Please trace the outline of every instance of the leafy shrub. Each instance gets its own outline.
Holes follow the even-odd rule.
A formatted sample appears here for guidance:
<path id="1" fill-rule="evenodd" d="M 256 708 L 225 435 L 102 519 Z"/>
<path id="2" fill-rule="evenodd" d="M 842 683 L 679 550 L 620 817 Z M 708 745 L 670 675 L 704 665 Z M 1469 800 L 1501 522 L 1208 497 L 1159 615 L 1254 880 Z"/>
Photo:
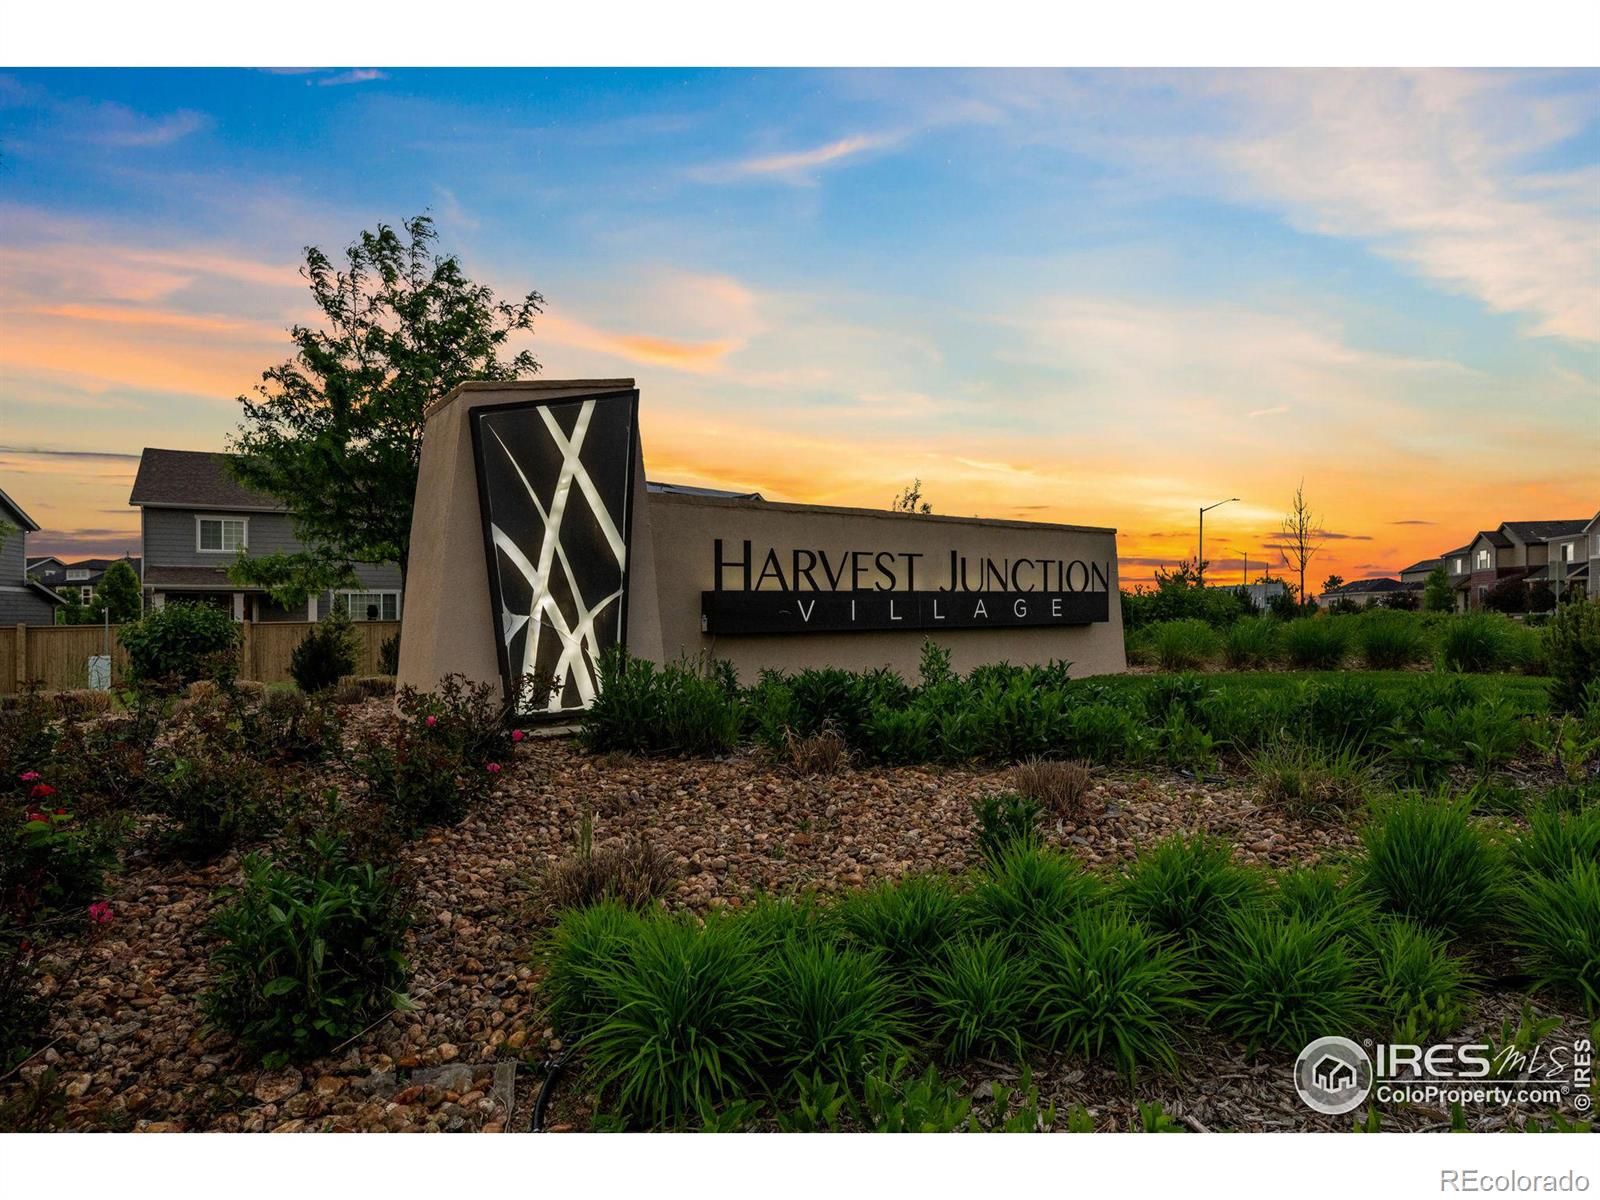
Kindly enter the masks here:
<path id="1" fill-rule="evenodd" d="M 1384 909 L 1452 937 L 1482 935 L 1497 924 L 1505 900 L 1506 863 L 1502 851 L 1471 818 L 1465 804 L 1442 797 L 1407 792 L 1375 808 L 1362 834 L 1365 849 L 1364 882 Z"/>
<path id="2" fill-rule="evenodd" d="M 779 951 L 771 974 L 773 1047 L 769 1057 L 784 1079 L 798 1076 L 854 1084 L 872 1064 L 895 1050 L 904 1032 L 896 990 L 877 952 L 838 947 L 818 942 L 792 941 Z"/>
<path id="3" fill-rule="evenodd" d="M 1549 673 L 1552 677 L 1551 704 L 1554 710 L 1575 713 L 1583 710 L 1588 691 L 1600 678 L 1600 604 L 1580 596 L 1562 606 L 1542 632 Z"/>
<path id="4" fill-rule="evenodd" d="M 193 753 L 172 760 L 162 780 L 160 794 L 161 812 L 169 821 L 155 836 L 168 851 L 188 861 L 209 861 L 268 833 L 278 821 L 278 796 L 275 783 L 254 760 L 236 752 L 208 752 L 203 743 L 192 747 Z"/>
<path id="5" fill-rule="evenodd" d="M 602 656 L 599 696 L 583 715 L 581 735 L 584 745 L 592 752 L 621 750 L 642 754 L 722 754 L 734 747 L 740 727 L 737 706 L 723 685 L 709 673 L 685 662 L 661 667 L 616 648 Z"/>
<path id="6" fill-rule="evenodd" d="M 886 1133 L 947 1133 L 976 1128 L 971 1111 L 972 1103 L 955 1085 L 943 1079 L 931 1063 L 920 1076 L 910 1077 L 908 1059 L 901 1056 L 869 1074 L 864 1082 L 858 1124 L 864 1131 Z"/>
<path id="7" fill-rule="evenodd" d="M 1025 957 L 1009 955 L 1004 940 L 991 936 L 964 940 L 952 946 L 941 961 L 929 968 L 920 985 L 930 1011 L 929 1036 L 954 1061 L 961 1061 L 977 1053 L 1001 1053 L 1013 1056 L 1019 1055 L 1032 1000 L 1032 980 Z"/>
<path id="8" fill-rule="evenodd" d="M 1376 779 L 1369 755 L 1349 745 L 1330 748 L 1318 743 L 1308 743 L 1280 737 L 1253 754 L 1248 761 L 1249 772 L 1265 800 L 1297 815 L 1324 816 L 1346 812 L 1363 802 Z"/>
<path id="9" fill-rule="evenodd" d="M 0 926 L 27 924 L 59 912 L 81 912 L 86 905 L 105 894 L 104 876 L 116 863 L 117 827 L 110 823 L 82 821 L 66 808 L 56 805 L 54 796 L 36 796 L 19 809 L 5 812 L 0 822 Z"/>
<path id="10" fill-rule="evenodd" d="M 1361 656 L 1369 668 L 1378 670 L 1397 669 L 1425 661 L 1428 656 L 1428 643 L 1419 621 L 1409 616 L 1397 613 L 1382 613 L 1364 617 L 1359 626 L 1357 637 Z"/>
<path id="11" fill-rule="evenodd" d="M 1065 761 L 1030 758 L 1011 770 L 1006 777 L 1012 789 L 1058 819 L 1076 822 L 1087 816 L 1089 796 L 1093 780 L 1091 767 L 1084 761 Z"/>
<path id="12" fill-rule="evenodd" d="M 405 894 L 390 870 L 349 861 L 336 841 L 322 840 L 299 862 L 277 863 L 258 857 L 245 860 L 245 879 L 235 897 L 211 919 L 210 930 L 221 942 L 212 957 L 217 976 L 201 1003 L 207 1021 L 234 1034 L 269 1066 L 304 1060 L 361 1031 L 383 1012 L 404 1002 L 402 990 L 410 970 L 402 950 L 410 919 Z"/>
<path id="13" fill-rule="evenodd" d="M 320 762 L 342 749 L 344 723 L 336 706 L 321 700 L 311 701 L 299 690 L 280 689 L 265 693 L 258 714 L 260 744 L 272 755 L 284 762 L 297 763 Z"/>
<path id="14" fill-rule="evenodd" d="M 771 1045 L 772 1007 L 762 965 L 740 923 L 728 917 L 713 918 L 700 927 L 664 916 L 642 922 L 627 959 L 604 959 L 593 968 L 605 1015 L 584 1035 L 583 1048 L 602 1090 L 614 1089 L 619 1112 L 629 1123 L 652 1127 L 683 1125 L 694 1117 L 754 1088 Z"/>
<path id="15" fill-rule="evenodd" d="M 422 692 L 408 686 L 397 690 L 395 704 L 403 725 L 426 730 L 432 739 L 442 742 L 459 761 L 464 770 L 470 770 L 504 762 L 510 755 L 513 743 L 509 720 L 511 705 L 503 698 L 501 686 L 494 682 L 473 683 L 458 672 L 445 676 L 432 692 Z"/>
<path id="16" fill-rule="evenodd" d="M 654 844 L 641 837 L 617 838 L 596 848 L 593 843 L 592 818 L 586 813 L 580 826 L 575 853 L 552 864 L 541 876 L 537 897 L 547 912 L 592 905 L 604 900 L 615 900 L 635 909 L 642 909 L 666 892 L 676 878 L 670 858 Z"/>
<path id="17" fill-rule="evenodd" d="M 913 875 L 847 894 L 834 905 L 829 917 L 845 937 L 856 944 L 881 951 L 890 967 L 903 974 L 912 974 L 938 958 L 949 943 L 959 937 L 967 926 L 967 912 L 963 899 L 948 878 L 935 875 Z"/>
<path id="18" fill-rule="evenodd" d="M 430 826 L 458 825 L 488 790 L 492 776 L 483 766 L 468 765 L 444 736 L 435 736 L 429 727 L 402 724 L 390 743 L 375 735 L 367 735 L 355 769 L 364 784 L 367 797 L 379 807 L 386 821 L 399 833 L 408 835 Z"/>
<path id="19" fill-rule="evenodd" d="M 19 777 L 30 772 L 42 772 L 55 754 L 59 738 L 56 712 L 50 701 L 38 687 L 27 686 L 14 696 L 0 697 L 0 780 L 6 788 L 19 787 Z"/>
<path id="20" fill-rule="evenodd" d="M 0 916 L 0 1073 L 8 1074 L 33 1053 L 35 1041 L 49 1019 L 49 1008 L 40 994 L 37 978 L 38 941 L 21 927 Z M 7 1125 L 0 1121 L 0 1130 L 11 1131 Z"/>
<path id="21" fill-rule="evenodd" d="M 1365 963 L 1350 941 L 1322 923 L 1260 910 L 1237 913 L 1227 929 L 1214 943 L 1215 960 L 1209 981 L 1214 997 L 1209 1019 L 1223 1032 L 1243 1043 L 1251 1055 L 1262 1048 L 1297 1049 L 1330 1031 L 1361 1028 L 1369 1007 L 1362 985 Z"/>
<path id="22" fill-rule="evenodd" d="M 150 687 L 185 686 L 199 679 L 232 678 L 238 671 L 237 655 L 243 634 L 228 612 L 204 604 L 170 603 L 118 628 L 118 640 L 128 657 L 127 676 L 133 682 Z"/>
<path id="23" fill-rule="evenodd" d="M 1373 682 L 1355 675 L 1342 674 L 1330 679 L 1317 680 L 1302 686 L 1293 712 L 1304 738 L 1328 746 L 1363 745 L 1396 717 L 1400 707 L 1387 694 L 1380 692 Z"/>
<path id="24" fill-rule="evenodd" d="M 1277 654 L 1280 622 L 1271 616 L 1243 617 L 1223 631 L 1221 639 L 1223 659 L 1227 666 L 1236 670 L 1258 669 L 1269 665 Z"/>
<path id="25" fill-rule="evenodd" d="M 1374 963 L 1375 990 L 1378 1009 L 1389 1020 L 1389 1030 L 1404 1030 L 1408 1041 L 1431 1042 L 1446 1037 L 1458 1028 L 1467 1015 L 1469 1003 L 1469 973 L 1459 960 L 1449 954 L 1443 937 L 1404 920 L 1389 919 L 1378 924 L 1370 939 Z"/>
<path id="26" fill-rule="evenodd" d="M 1156 931 L 1195 943 L 1210 939 L 1226 927 L 1233 916 L 1260 903 L 1264 887 L 1261 873 L 1234 862 L 1232 849 L 1226 842 L 1200 834 L 1190 838 L 1175 834 L 1143 852 L 1120 883 L 1119 895 L 1131 913 Z"/>
<path id="27" fill-rule="evenodd" d="M 1016 843 L 1032 844 L 1038 841 L 1041 809 L 1036 801 L 1018 792 L 984 793 L 972 803 L 976 824 L 976 841 L 980 854 L 986 859 L 994 859 Z"/>
<path id="28" fill-rule="evenodd" d="M 934 716 L 928 709 L 921 707 L 898 708 L 881 705 L 873 708 L 866 719 L 861 732 L 861 747 L 865 756 L 871 761 L 888 765 L 898 765 L 928 762 L 934 759 L 936 742 Z"/>
<path id="29" fill-rule="evenodd" d="M 1142 925 L 1115 911 L 1089 910 L 1078 914 L 1067 928 L 1045 932 L 1032 957 L 1037 984 L 1033 1015 L 1046 1044 L 1091 1061 L 1108 1060 L 1130 1076 L 1140 1063 L 1157 1063 L 1170 1069 L 1176 1067 L 1177 1023 L 1187 1014 L 1190 983 L 1180 955 Z"/>
<path id="30" fill-rule="evenodd" d="M 1064 926 L 1083 909 L 1101 901 L 1105 887 L 1075 859 L 1035 844 L 1014 843 L 989 863 L 975 881 L 969 902 L 975 928 L 1004 939 L 1019 952 L 1047 931 Z"/>
<path id="31" fill-rule="evenodd" d="M 1289 663 L 1296 668 L 1326 670 L 1337 669 L 1341 664 L 1347 651 L 1350 627 L 1342 621 L 1327 617 L 1301 617 L 1289 622 L 1284 626 L 1281 637 L 1283 651 Z"/>
<path id="32" fill-rule="evenodd" d="M 379 651 L 379 674 L 387 676 L 394 676 L 398 675 L 400 643 L 400 635 L 398 632 L 381 641 Z"/>
<path id="33" fill-rule="evenodd" d="M 1535 980 L 1535 986 L 1568 992 L 1576 996 L 1590 1019 L 1600 1018 L 1600 864 L 1592 860 L 1550 875 L 1529 875 L 1522 880 L 1512 918 L 1513 938 Z"/>
<path id="34" fill-rule="evenodd" d="M 1528 811 L 1528 830 L 1514 840 L 1511 847 L 1513 863 L 1519 871 L 1531 875 L 1554 876 L 1583 863 L 1600 862 L 1600 803 L 1568 811 L 1554 798 L 1547 798 Z"/>
<path id="35" fill-rule="evenodd" d="M 1440 655 L 1443 665 L 1448 669 L 1463 672 L 1492 672 L 1512 665 L 1516 642 L 1513 623 L 1504 614 L 1481 612 L 1463 614 L 1445 622 L 1440 639 Z"/>
<path id="36" fill-rule="evenodd" d="M 356 634 L 349 618 L 337 611 L 313 626 L 291 653 L 289 668 L 291 676 L 302 691 L 309 695 L 331 688 L 343 677 L 354 675 L 358 661 Z"/>
<path id="37" fill-rule="evenodd" d="M 540 990 L 556 1030 L 567 1039 L 583 1037 L 606 1013 L 602 980 L 627 966 L 644 919 L 634 910 L 611 899 L 585 908 L 564 910 L 552 932 L 538 946 L 538 956 L 547 970 Z"/>
<path id="38" fill-rule="evenodd" d="M 1204 665 L 1216 657 L 1219 647 L 1217 635 L 1205 621 L 1193 618 L 1164 622 L 1153 627 L 1151 634 L 1153 651 L 1157 664 L 1165 670 L 1190 670 Z"/>

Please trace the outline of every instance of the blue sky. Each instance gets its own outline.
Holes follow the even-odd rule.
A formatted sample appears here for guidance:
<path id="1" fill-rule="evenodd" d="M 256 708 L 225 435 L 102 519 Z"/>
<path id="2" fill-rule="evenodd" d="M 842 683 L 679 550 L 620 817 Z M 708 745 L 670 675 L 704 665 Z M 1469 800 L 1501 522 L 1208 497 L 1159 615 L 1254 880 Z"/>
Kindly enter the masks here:
<path id="1" fill-rule="evenodd" d="M 1268 557 L 1277 518 L 1299 478 L 1337 538 L 1317 563 L 1351 576 L 1398 568 L 1503 519 L 1591 515 L 1600 502 L 1600 76 L 1593 72 L 414 71 L 365 69 L 313 71 L 15 71 L 0 79 L 0 483 L 47 528 L 29 544 L 90 553 L 129 545 L 131 460 L 59 452 L 135 453 L 143 444 L 219 448 L 237 418 L 236 397 L 285 351 L 284 326 L 311 316 L 294 268 L 305 243 L 337 249 L 363 228 L 430 209 L 471 274 L 508 293 L 537 287 L 549 302 L 533 342 L 549 376 L 633 374 L 643 388 L 646 451 L 652 475 L 760 488 L 774 497 L 878 505 L 916 475 L 938 510 L 1117 524 L 1129 580 L 1193 550 L 1193 506 L 1227 494 L 1244 498 L 1207 521 L 1212 562 Z"/>

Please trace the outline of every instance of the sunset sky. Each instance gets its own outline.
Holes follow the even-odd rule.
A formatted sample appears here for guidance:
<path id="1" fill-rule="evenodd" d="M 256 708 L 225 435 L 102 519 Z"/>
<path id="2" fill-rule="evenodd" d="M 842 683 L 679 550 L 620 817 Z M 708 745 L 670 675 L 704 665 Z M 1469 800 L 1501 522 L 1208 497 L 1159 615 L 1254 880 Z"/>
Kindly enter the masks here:
<path id="1" fill-rule="evenodd" d="M 1206 519 L 1213 582 L 1237 579 L 1242 555 L 1279 565 L 1273 534 L 1299 480 L 1331 535 L 1311 573 L 1387 574 L 1504 521 L 1592 516 L 1600 506 L 1600 72 L 1436 72 L 333 71 L 22 71 L 0 74 L 0 486 L 44 525 L 29 553 L 138 552 L 129 488 L 141 446 L 220 449 L 238 417 L 237 397 L 287 352 L 286 326 L 316 318 L 296 269 L 306 243 L 336 251 L 363 229 L 429 209 L 470 275 L 510 296 L 537 287 L 549 302 L 532 342 L 546 376 L 636 376 L 650 477 L 762 491 L 768 498 L 883 507 L 915 476 L 936 511 L 1117 526 L 1125 584 L 1194 552 L 1196 506 L 1238 495 Z"/>

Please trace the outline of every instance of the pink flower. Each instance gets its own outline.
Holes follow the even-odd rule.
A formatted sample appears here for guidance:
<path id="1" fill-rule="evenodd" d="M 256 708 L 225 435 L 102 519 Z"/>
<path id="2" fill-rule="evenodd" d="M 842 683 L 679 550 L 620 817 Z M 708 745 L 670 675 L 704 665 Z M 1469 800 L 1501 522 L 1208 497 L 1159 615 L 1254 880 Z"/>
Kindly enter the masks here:
<path id="1" fill-rule="evenodd" d="M 500 764 L 496 762 L 491 762 L 486 765 L 486 771 L 491 774 L 498 774 L 501 770 Z"/>
<path id="2" fill-rule="evenodd" d="M 39 772 L 30 770 L 21 774 L 19 780 L 26 783 L 32 783 L 38 781 L 41 777 Z"/>
<path id="3" fill-rule="evenodd" d="M 431 728 L 437 726 L 437 717 L 430 715 L 426 717 L 425 724 Z"/>
<path id="4" fill-rule="evenodd" d="M 88 908 L 88 914 L 92 924 L 103 925 L 110 922 L 113 918 L 112 909 L 108 902 L 101 901 L 91 904 Z"/>
<path id="5" fill-rule="evenodd" d="M 511 735 L 511 740 L 515 743 L 520 743 L 524 738 L 524 732 L 520 729 L 515 729 Z"/>

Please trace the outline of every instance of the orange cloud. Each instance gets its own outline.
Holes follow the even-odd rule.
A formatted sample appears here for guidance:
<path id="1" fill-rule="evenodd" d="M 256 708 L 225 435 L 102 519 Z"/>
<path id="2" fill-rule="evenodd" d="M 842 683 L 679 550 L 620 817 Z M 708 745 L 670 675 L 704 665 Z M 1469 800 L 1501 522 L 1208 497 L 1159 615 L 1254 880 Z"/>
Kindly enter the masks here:
<path id="1" fill-rule="evenodd" d="M 635 363 L 666 367 L 696 373 L 706 373 L 719 369 L 727 355 L 740 347 L 741 341 L 730 339 L 706 341 L 691 341 L 641 334 L 614 333 L 568 318 L 546 315 L 537 322 L 537 331 L 541 340 L 598 352 Z"/>

